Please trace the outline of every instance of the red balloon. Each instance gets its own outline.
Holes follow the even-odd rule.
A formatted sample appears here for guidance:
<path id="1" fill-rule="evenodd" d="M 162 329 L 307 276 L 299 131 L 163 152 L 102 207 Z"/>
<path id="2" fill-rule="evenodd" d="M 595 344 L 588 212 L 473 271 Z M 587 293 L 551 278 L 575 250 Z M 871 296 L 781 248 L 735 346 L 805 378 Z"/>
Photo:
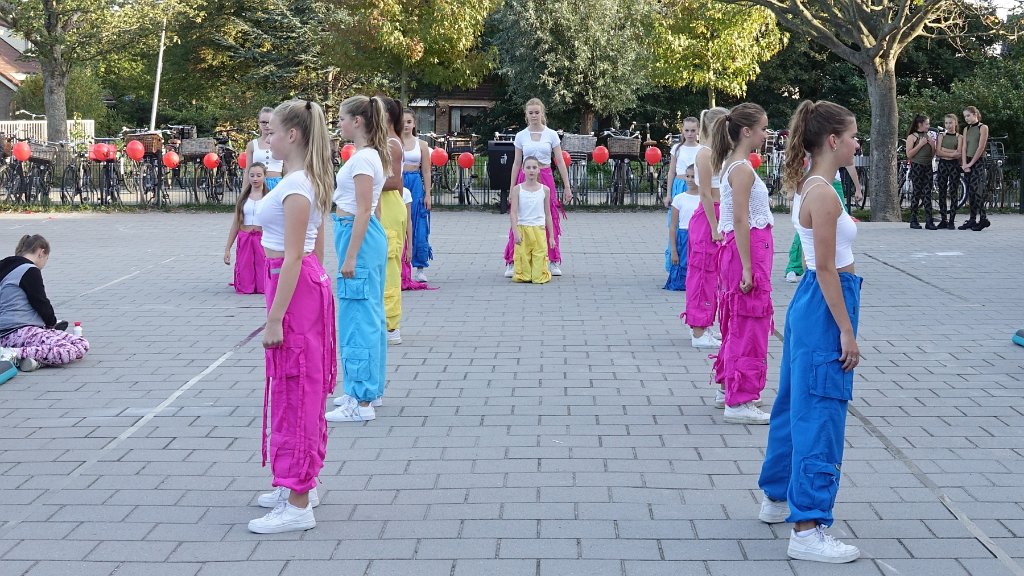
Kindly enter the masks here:
<path id="1" fill-rule="evenodd" d="M 346 144 L 340 149 L 339 154 L 343 161 L 348 161 L 351 157 L 356 151 L 356 147 L 352 144 Z"/>
<path id="2" fill-rule="evenodd" d="M 604 146 L 597 146 L 593 151 L 592 155 L 595 162 L 599 164 L 603 164 L 608 161 L 610 155 L 608 149 Z"/>
<path id="3" fill-rule="evenodd" d="M 430 156 L 431 163 L 435 166 L 442 166 L 449 161 L 449 157 L 447 153 L 444 149 L 438 148 L 434 148 L 431 153 Z"/>
<path id="4" fill-rule="evenodd" d="M 239 154 L 237 161 L 240 168 L 244 170 L 248 164 L 248 159 L 247 154 L 243 152 L 243 153 Z"/>
<path id="5" fill-rule="evenodd" d="M 218 155 L 214 152 L 210 152 L 205 155 L 203 159 L 203 163 L 206 168 L 213 170 L 217 168 L 220 164 L 220 159 Z"/>
<path id="6" fill-rule="evenodd" d="M 173 169 L 177 168 L 180 162 L 180 157 L 176 152 L 172 151 L 168 151 L 164 153 L 162 160 L 165 166 L 169 169 Z"/>
<path id="7" fill-rule="evenodd" d="M 564 164 L 568 167 L 571 163 L 571 157 L 569 153 L 565 151 L 562 151 L 562 155 L 564 162 Z"/>
<path id="8" fill-rule="evenodd" d="M 112 161 L 117 160 L 117 152 L 118 150 L 116 145 L 112 144 L 108 144 L 106 147 L 106 153 L 105 160 Z"/>
<path id="9" fill-rule="evenodd" d="M 748 159 L 751 165 L 755 170 L 759 168 L 762 163 L 762 159 L 760 155 L 756 152 L 751 152 Z"/>
<path id="10" fill-rule="evenodd" d="M 22 141 L 15 144 L 13 148 L 13 154 L 16 159 L 20 161 L 24 161 L 28 160 L 31 155 L 31 149 L 29 143 L 24 141 Z"/>
<path id="11" fill-rule="evenodd" d="M 128 142 L 125 149 L 127 154 L 130 159 L 137 162 L 143 158 L 145 154 L 145 148 L 142 142 L 137 140 Z"/>
<path id="12" fill-rule="evenodd" d="M 471 169 L 475 162 L 475 160 L 472 154 L 468 152 L 464 152 L 459 155 L 458 159 L 458 163 L 461 168 L 466 169 Z"/>
<path id="13" fill-rule="evenodd" d="M 662 153 L 659 148 L 652 146 L 647 148 L 645 152 L 645 159 L 648 164 L 656 164 L 662 161 Z"/>

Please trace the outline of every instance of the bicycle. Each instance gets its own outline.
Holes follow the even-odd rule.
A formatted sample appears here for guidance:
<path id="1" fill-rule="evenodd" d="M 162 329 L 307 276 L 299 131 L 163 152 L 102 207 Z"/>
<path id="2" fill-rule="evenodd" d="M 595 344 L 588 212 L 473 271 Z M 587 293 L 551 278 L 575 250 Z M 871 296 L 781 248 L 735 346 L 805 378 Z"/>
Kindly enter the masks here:
<path id="1" fill-rule="evenodd" d="M 612 187 L 608 205 L 624 205 L 627 192 L 635 203 L 636 197 L 631 166 L 631 161 L 639 157 L 640 143 L 640 132 L 634 131 L 635 121 L 628 130 L 608 129 L 601 135 L 607 138 L 607 146 L 613 166 L 612 171 Z"/>
<path id="2" fill-rule="evenodd" d="M 95 200 L 99 205 L 121 205 L 121 190 L 124 178 L 119 165 L 119 157 L 115 148 L 115 153 L 97 161 L 99 165 L 98 172 L 99 179 L 98 194 Z M 116 146 L 116 139 L 110 138 L 97 138 L 96 142 L 105 143 L 109 146 Z"/>
<path id="3" fill-rule="evenodd" d="M 50 193 L 53 182 L 53 165 L 58 148 L 57 144 L 46 142 L 39 142 L 30 140 L 31 155 L 29 159 L 29 171 L 28 175 L 29 189 L 27 201 L 40 203 L 47 206 L 50 202 Z"/>
<path id="4" fill-rule="evenodd" d="M 164 133 L 173 136 L 171 130 L 135 130 L 125 134 L 126 141 L 138 141 L 142 143 L 145 151 L 143 156 L 138 162 L 132 161 L 133 174 L 131 181 L 142 205 L 153 205 L 158 207 L 162 204 L 168 204 L 170 200 L 167 190 L 170 184 L 167 177 L 166 168 L 163 164 L 162 159 L 164 151 Z"/>
<path id="5" fill-rule="evenodd" d="M 63 171 L 60 192 L 61 203 L 67 205 L 73 205 L 77 196 L 80 205 L 85 205 L 90 201 L 92 190 L 92 172 L 91 163 L 87 159 L 87 152 L 88 142 L 84 141 L 73 142 L 67 141 L 58 143 L 71 150 L 70 159 Z"/>

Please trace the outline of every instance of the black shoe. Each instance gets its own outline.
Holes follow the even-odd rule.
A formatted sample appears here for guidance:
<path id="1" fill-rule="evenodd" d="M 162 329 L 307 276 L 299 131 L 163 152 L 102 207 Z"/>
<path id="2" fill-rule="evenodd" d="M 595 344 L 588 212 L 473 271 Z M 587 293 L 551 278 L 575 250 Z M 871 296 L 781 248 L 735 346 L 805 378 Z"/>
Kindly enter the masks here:
<path id="1" fill-rule="evenodd" d="M 973 220 L 967 220 L 956 229 L 962 230 L 973 229 L 977 224 L 978 223 Z"/>
<path id="2" fill-rule="evenodd" d="M 940 229 L 945 229 L 948 227 L 949 223 L 947 220 L 943 219 L 938 223 L 937 228 Z"/>
<path id="3" fill-rule="evenodd" d="M 925 229 L 930 230 L 934 230 L 938 229 L 938 228 L 933 221 L 929 220 L 925 225 Z"/>
<path id="4" fill-rule="evenodd" d="M 955 222 L 954 220 L 951 220 L 948 222 L 948 226 L 947 226 L 949 230 L 954 230 L 956 229 Z"/>
<path id="5" fill-rule="evenodd" d="M 991 225 L 987 218 L 983 218 L 974 226 L 972 228 L 973 231 L 980 231 L 990 226 Z"/>
<path id="6" fill-rule="evenodd" d="M 69 325 L 68 321 L 60 321 L 52 328 L 59 331 L 66 331 Z"/>
<path id="7" fill-rule="evenodd" d="M 910 223 L 910 228 L 913 229 L 921 229 L 922 227 L 917 221 L 913 221 L 911 222 Z"/>

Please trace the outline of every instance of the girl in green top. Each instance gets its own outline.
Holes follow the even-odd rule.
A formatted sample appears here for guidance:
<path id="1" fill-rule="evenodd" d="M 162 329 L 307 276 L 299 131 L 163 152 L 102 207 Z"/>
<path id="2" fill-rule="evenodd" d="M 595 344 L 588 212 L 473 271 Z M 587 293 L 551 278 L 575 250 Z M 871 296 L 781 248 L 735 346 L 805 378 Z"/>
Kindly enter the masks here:
<path id="1" fill-rule="evenodd" d="M 963 151 L 963 137 L 958 134 L 958 117 L 954 114 L 946 114 L 944 120 L 945 132 L 939 139 L 935 154 L 938 158 L 937 181 L 937 186 L 940 214 L 939 229 L 954 229 L 956 212 L 961 179 L 961 158 Z M 947 205 L 947 196 L 949 201 Z"/>
<path id="2" fill-rule="evenodd" d="M 962 157 L 963 170 L 967 178 L 968 192 L 970 203 L 970 219 L 960 226 L 960 230 L 969 229 L 979 232 L 990 225 L 984 206 L 987 183 L 987 173 L 985 157 L 989 131 L 987 126 L 981 123 L 981 113 L 975 106 L 968 106 L 962 112 L 967 125 L 963 130 L 964 143 Z"/>
<path id="3" fill-rule="evenodd" d="M 914 119 L 911 130 L 906 139 L 906 151 L 910 164 L 909 177 L 912 183 L 914 192 L 911 207 L 911 215 L 910 228 L 921 229 L 918 219 L 918 210 L 923 207 L 927 222 L 925 228 L 932 230 L 937 229 L 932 217 L 932 185 L 933 179 L 932 162 L 936 147 L 935 133 L 929 132 L 930 124 L 929 117 L 922 115 L 917 115 Z"/>

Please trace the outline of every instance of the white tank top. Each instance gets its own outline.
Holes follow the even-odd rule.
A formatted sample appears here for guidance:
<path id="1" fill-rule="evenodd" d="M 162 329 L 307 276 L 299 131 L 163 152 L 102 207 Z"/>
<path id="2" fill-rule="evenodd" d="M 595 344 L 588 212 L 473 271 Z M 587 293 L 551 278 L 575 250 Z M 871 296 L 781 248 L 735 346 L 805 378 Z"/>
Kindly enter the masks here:
<path id="1" fill-rule="evenodd" d="M 747 160 L 733 162 L 722 173 L 720 177 L 721 183 L 720 190 L 721 194 L 720 215 L 718 226 L 718 230 L 721 234 L 734 231 L 733 220 L 734 211 L 733 190 L 728 179 L 731 172 L 736 166 L 744 166 L 754 174 L 754 180 L 750 194 L 749 207 L 749 220 L 750 228 L 766 228 L 774 224 L 774 218 L 770 208 L 768 188 L 757 174 Z"/>
<path id="2" fill-rule="evenodd" d="M 696 176 L 696 169 L 695 162 L 697 153 L 701 147 L 699 146 L 687 146 L 680 144 L 676 148 L 674 153 L 676 157 L 676 172 L 677 178 L 682 178 L 686 170 L 690 165 L 694 165 L 694 172 Z"/>
<path id="3" fill-rule="evenodd" d="M 275 160 L 273 157 L 269 148 L 264 149 L 259 146 L 259 139 L 255 139 L 251 142 L 252 146 L 252 161 L 261 163 L 265 165 L 267 172 L 283 173 L 283 160 Z"/>
<path id="4" fill-rule="evenodd" d="M 422 160 L 421 153 L 420 140 L 416 139 L 413 150 L 405 150 L 403 144 L 403 163 L 407 165 L 414 165 L 419 166 Z"/>
<path id="5" fill-rule="evenodd" d="M 257 203 L 258 201 L 251 198 L 247 199 L 242 208 L 243 212 L 243 220 L 242 225 L 249 226 L 259 225 L 256 219 Z"/>
<path id="6" fill-rule="evenodd" d="M 837 220 L 836 232 L 835 263 L 836 269 L 854 264 L 853 244 L 857 234 L 856 224 L 848 213 L 844 211 L 840 201 L 841 212 Z M 794 196 L 791 214 L 791 220 L 800 238 L 807 269 L 815 271 L 816 265 L 813 229 L 803 227 L 800 223 L 800 214 L 804 192 Z M 826 184 L 828 188 L 833 189 L 824 178 L 813 176 L 807 179 L 817 178 Z M 801 188 L 805 190 L 809 188 L 806 180 Z M 838 202 L 838 195 L 835 196 Z"/>
<path id="7" fill-rule="evenodd" d="M 721 179 L 719 175 L 713 173 L 712 175 L 711 188 L 716 189 L 721 189 Z M 695 166 L 694 180 L 697 185 L 700 186 L 699 172 Z M 711 150 L 707 146 L 701 145 L 697 147 L 697 150 L 704 149 Z M 694 158 L 694 163 L 696 160 L 696 152 Z"/>
<path id="8" fill-rule="evenodd" d="M 534 191 L 528 191 L 520 184 L 517 218 L 518 224 L 525 226 L 546 226 L 546 218 L 544 206 L 545 193 L 543 185 L 540 185 L 539 189 Z"/>

